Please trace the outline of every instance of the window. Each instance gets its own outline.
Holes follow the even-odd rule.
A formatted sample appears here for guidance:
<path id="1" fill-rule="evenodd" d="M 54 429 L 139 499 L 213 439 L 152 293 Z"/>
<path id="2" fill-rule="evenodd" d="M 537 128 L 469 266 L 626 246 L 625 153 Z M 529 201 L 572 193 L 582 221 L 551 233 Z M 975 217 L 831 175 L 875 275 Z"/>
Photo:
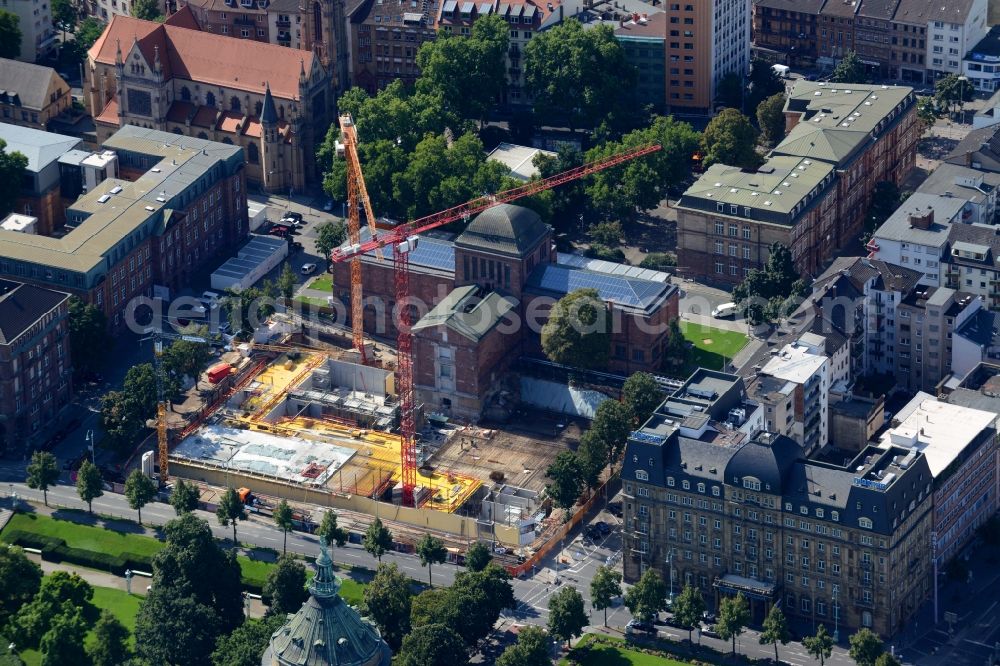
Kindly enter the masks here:
<path id="1" fill-rule="evenodd" d="M 859 519 L 859 527 L 866 529 L 872 529 L 872 521 L 868 518 L 863 517 Z"/>
<path id="2" fill-rule="evenodd" d="M 751 239 L 751 231 L 750 227 L 744 225 L 743 230 L 743 237 L 746 241 Z"/>
<path id="3" fill-rule="evenodd" d="M 715 224 L 715 233 L 718 235 L 724 235 L 725 231 L 725 226 L 723 222 L 717 221 Z"/>
<path id="4" fill-rule="evenodd" d="M 649 475 L 645 470 L 636 470 L 636 479 L 642 481 L 648 481 Z"/>
<path id="5" fill-rule="evenodd" d="M 724 252 L 724 243 L 721 241 L 715 241 L 715 253 L 718 254 L 723 254 Z"/>

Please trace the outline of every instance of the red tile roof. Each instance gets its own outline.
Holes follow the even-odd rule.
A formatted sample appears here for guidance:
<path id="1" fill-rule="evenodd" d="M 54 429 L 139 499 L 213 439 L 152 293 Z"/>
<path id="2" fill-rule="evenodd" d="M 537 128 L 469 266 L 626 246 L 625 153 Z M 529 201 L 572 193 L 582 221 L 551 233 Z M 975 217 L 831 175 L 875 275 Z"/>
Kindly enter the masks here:
<path id="1" fill-rule="evenodd" d="M 198 107 L 198 109 L 194 117 L 190 123 L 194 126 L 209 128 L 214 128 L 216 124 L 216 119 L 218 112 L 217 108 L 205 106 Z"/>
<path id="2" fill-rule="evenodd" d="M 94 119 L 95 121 L 119 126 L 118 103 L 116 99 L 111 99 L 98 116 Z"/>
<path id="3" fill-rule="evenodd" d="M 223 113 L 218 124 L 218 130 L 226 132 L 237 132 L 238 126 L 243 117 L 241 113 L 229 111 Z"/>
<path id="4" fill-rule="evenodd" d="M 185 6 L 173 14 L 164 21 L 165 25 L 175 26 L 195 30 L 201 29 L 193 12 L 186 4 Z"/>
<path id="5" fill-rule="evenodd" d="M 259 120 L 255 118 L 251 118 L 248 122 L 244 129 L 244 134 L 254 138 L 260 138 L 262 135 L 262 128 Z"/>
<path id="6" fill-rule="evenodd" d="M 171 105 L 167 112 L 166 119 L 170 122 L 178 123 L 182 124 L 186 122 L 188 117 L 194 112 L 194 106 L 191 102 L 181 101 L 174 101 Z"/>
<path id="7" fill-rule="evenodd" d="M 263 94 L 266 83 L 270 82 L 272 94 L 279 99 L 298 100 L 299 74 L 303 67 L 307 73 L 311 71 L 314 55 L 310 52 L 189 29 L 178 25 L 162 24 L 115 14 L 102 35 L 87 53 L 91 59 L 106 65 L 114 65 L 119 45 L 125 58 L 135 42 L 144 56 L 151 65 L 158 48 L 165 79 L 178 78 L 228 88 Z"/>

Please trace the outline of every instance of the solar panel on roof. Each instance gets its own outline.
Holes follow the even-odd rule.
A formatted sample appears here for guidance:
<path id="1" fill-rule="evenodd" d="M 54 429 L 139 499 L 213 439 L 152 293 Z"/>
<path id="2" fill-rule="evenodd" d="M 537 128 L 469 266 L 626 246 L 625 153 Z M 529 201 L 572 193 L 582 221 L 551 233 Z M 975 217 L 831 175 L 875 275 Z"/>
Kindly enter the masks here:
<path id="1" fill-rule="evenodd" d="M 544 290 L 559 293 L 567 293 L 581 289 L 595 289 L 602 300 L 609 301 L 622 305 L 631 307 L 644 308 L 653 302 L 660 293 L 666 288 L 664 284 L 645 280 L 624 278 L 616 275 L 595 273 L 583 270 L 578 270 L 556 265 L 546 265 L 531 275 L 530 285 Z"/>

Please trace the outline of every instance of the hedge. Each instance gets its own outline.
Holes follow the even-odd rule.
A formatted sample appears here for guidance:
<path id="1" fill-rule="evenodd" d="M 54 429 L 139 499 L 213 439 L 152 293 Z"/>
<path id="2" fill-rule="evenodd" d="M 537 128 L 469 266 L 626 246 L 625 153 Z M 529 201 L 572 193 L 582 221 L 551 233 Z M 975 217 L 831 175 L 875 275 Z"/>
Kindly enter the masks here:
<path id="1" fill-rule="evenodd" d="M 43 561 L 65 562 L 122 575 L 126 569 L 150 571 L 152 566 L 152 558 L 144 555 L 127 552 L 115 554 L 69 547 L 63 539 L 19 530 L 12 530 L 3 532 L 3 541 L 21 546 L 40 550 Z"/>

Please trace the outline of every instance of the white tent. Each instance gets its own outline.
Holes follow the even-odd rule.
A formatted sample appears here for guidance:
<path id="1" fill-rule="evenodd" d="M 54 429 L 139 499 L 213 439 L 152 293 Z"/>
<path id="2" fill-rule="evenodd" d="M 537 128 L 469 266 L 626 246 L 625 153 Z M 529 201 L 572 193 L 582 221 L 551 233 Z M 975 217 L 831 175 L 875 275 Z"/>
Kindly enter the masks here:
<path id="1" fill-rule="evenodd" d="M 251 234 L 251 240 L 239 250 L 237 257 L 230 258 L 211 275 L 211 289 L 221 292 L 230 289 L 240 291 L 251 286 L 282 262 L 288 254 L 288 244 L 286 240 L 275 237 Z"/>

